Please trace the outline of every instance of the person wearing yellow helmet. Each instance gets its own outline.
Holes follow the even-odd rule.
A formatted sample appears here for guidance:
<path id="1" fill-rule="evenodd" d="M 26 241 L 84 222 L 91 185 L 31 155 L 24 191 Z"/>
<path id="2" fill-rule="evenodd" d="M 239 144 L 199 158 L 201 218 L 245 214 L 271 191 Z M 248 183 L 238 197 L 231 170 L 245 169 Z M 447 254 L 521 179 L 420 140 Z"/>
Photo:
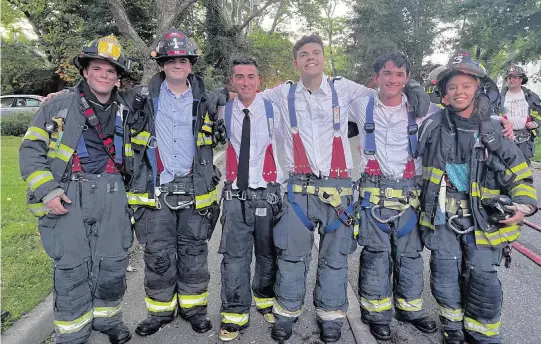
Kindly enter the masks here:
<path id="1" fill-rule="evenodd" d="M 72 60 L 84 78 L 68 93 L 64 93 L 44 103 L 34 118 L 20 147 L 20 168 L 22 177 L 28 184 L 28 209 L 39 218 L 38 226 L 45 251 L 54 261 L 53 295 L 54 299 L 54 319 L 57 343 L 86 343 L 93 329 L 107 334 L 111 343 L 120 344 L 128 342 L 132 336 L 122 320 L 121 303 L 125 290 L 125 272 L 128 262 L 128 250 L 131 246 L 133 238 L 127 206 L 127 197 L 123 184 L 128 178 L 124 168 L 122 116 L 129 113 L 125 106 L 130 99 L 118 96 L 115 84 L 120 75 L 129 73 L 131 63 L 124 55 L 117 39 L 113 35 L 93 40 Z"/>
<path id="2" fill-rule="evenodd" d="M 438 313 L 443 326 L 444 344 L 473 343 L 502 343 L 502 337 L 500 332 L 501 322 L 502 290 L 497 271 L 504 256 L 507 267 L 510 262 L 509 247 L 520 235 L 520 223 L 524 217 L 533 214 L 537 209 L 536 192 L 533 186 L 532 175 L 524 157 L 511 141 L 503 138 L 500 125 L 491 115 L 499 101 L 499 90 L 482 65 L 467 52 L 459 52 L 451 58 L 446 68 L 437 75 L 437 84 L 445 107 L 423 124 L 420 129 L 419 153 L 423 162 L 423 183 L 420 220 L 425 246 L 431 250 L 431 283 L 432 293 L 437 302 Z"/>

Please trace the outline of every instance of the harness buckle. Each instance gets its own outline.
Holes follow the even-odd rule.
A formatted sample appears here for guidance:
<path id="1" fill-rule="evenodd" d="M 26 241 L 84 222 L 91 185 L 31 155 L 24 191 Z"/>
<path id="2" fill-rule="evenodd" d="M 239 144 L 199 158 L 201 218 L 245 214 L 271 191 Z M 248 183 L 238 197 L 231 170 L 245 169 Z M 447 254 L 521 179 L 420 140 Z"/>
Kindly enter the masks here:
<path id="1" fill-rule="evenodd" d="M 243 190 L 237 194 L 237 198 L 242 201 L 246 201 L 247 197 L 247 193 L 246 190 Z"/>
<path id="2" fill-rule="evenodd" d="M 231 190 L 225 190 L 224 193 L 224 198 L 227 202 L 228 201 L 232 200 L 232 194 Z"/>
<path id="3" fill-rule="evenodd" d="M 385 188 L 384 190 L 384 194 L 386 198 L 393 198 L 393 191 L 395 191 L 391 188 Z"/>
<path id="4" fill-rule="evenodd" d="M 278 196 L 274 193 L 268 193 L 266 198 L 267 202 L 271 205 L 275 205 L 279 203 L 280 200 Z"/>
<path id="5" fill-rule="evenodd" d="M 375 128 L 375 124 L 373 123 L 365 123 L 364 126 L 364 131 L 365 129 L 366 133 L 370 133 L 369 134 L 374 132 Z"/>
<path id="6" fill-rule="evenodd" d="M 418 125 L 416 124 L 412 124 L 414 125 L 408 125 L 407 129 L 408 135 L 413 135 L 417 134 L 418 130 Z"/>

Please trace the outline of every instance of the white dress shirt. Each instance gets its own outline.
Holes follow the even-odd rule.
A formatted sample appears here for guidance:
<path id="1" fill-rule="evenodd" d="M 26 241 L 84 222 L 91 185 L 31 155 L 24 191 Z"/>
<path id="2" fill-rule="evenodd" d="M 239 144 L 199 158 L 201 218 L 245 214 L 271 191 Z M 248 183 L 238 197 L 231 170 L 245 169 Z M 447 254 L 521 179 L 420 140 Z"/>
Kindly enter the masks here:
<path id="1" fill-rule="evenodd" d="M 318 90 L 311 92 L 303 85 L 302 80 L 299 80 L 296 91 L 295 98 L 296 117 L 301 138 L 313 173 L 319 176 L 328 176 L 330 171 L 332 154 L 332 144 L 334 135 L 333 124 L 332 95 L 327 76 L 323 75 L 322 81 Z M 366 87 L 344 78 L 340 78 L 334 82 L 340 108 L 340 128 L 346 163 L 348 170 L 352 169 L 352 158 L 348 138 L 348 108 L 353 99 L 364 96 L 375 94 L 375 90 Z M 288 103 L 289 84 L 282 84 L 272 89 L 268 89 L 260 93 L 265 98 L 270 100 L 278 107 L 283 118 L 280 130 L 280 137 L 283 137 L 286 157 L 286 167 L 289 172 L 294 172 L 293 143 L 291 125 L 289 118 Z"/>
<path id="2" fill-rule="evenodd" d="M 249 188 L 267 188 L 267 183 L 263 178 L 263 171 L 266 148 L 271 142 L 268 127 L 268 122 L 265 110 L 265 105 L 263 99 L 258 93 L 252 104 L 248 107 L 250 119 L 250 148 L 249 171 Z M 228 135 L 237 157 L 237 165 L 240 154 L 240 147 L 242 135 L 242 126 L 245 115 L 242 110 L 246 108 L 239 99 L 235 98 L 233 101 L 231 124 L 231 131 Z M 278 161 L 276 152 L 277 150 L 275 136 L 274 134 L 272 138 L 274 160 L 276 164 L 277 182 L 282 183 L 284 179 L 284 175 Z M 274 112 L 273 131 L 280 125 L 281 118 L 279 110 L 277 106 L 273 105 Z M 232 185 L 234 189 L 237 189 L 236 178 Z"/>
<path id="3" fill-rule="evenodd" d="M 375 157 L 379 163 L 382 172 L 384 177 L 394 179 L 401 179 L 406 168 L 406 164 L 410 158 L 409 141 L 407 129 L 408 123 L 407 97 L 402 93 L 402 100 L 401 104 L 395 107 L 390 107 L 383 104 L 377 95 L 375 98 L 373 119 L 375 126 L 375 134 L 376 152 Z M 364 153 L 366 133 L 364 126 L 366 122 L 366 109 L 370 97 L 362 97 L 353 101 L 350 106 L 350 117 L 358 124 L 360 144 L 361 164 L 360 168 L 362 173 L 365 170 L 369 157 Z M 420 126 L 422 122 L 434 113 L 441 109 L 432 106 L 425 117 L 416 119 L 416 123 Z M 422 174 L 422 163 L 419 157 L 415 162 L 417 175 Z"/>

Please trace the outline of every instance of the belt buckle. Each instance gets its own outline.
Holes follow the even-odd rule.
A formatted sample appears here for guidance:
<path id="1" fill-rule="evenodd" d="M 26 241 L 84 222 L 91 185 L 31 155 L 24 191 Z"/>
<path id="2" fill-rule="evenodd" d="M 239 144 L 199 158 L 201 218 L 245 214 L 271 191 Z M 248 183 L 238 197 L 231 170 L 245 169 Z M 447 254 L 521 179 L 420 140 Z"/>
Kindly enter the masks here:
<path id="1" fill-rule="evenodd" d="M 393 198 L 393 189 L 391 188 L 385 188 L 384 190 L 384 194 L 386 198 Z"/>

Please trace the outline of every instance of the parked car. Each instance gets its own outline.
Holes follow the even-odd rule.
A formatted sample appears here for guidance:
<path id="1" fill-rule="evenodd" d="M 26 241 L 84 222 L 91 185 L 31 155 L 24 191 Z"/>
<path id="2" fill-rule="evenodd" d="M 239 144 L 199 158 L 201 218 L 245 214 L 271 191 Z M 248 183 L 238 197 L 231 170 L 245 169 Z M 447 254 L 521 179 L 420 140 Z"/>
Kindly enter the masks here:
<path id="1" fill-rule="evenodd" d="M 0 112 L 2 115 L 7 114 L 20 112 L 33 111 L 37 111 L 41 105 L 44 97 L 37 95 L 5 95 L 0 97 Z"/>

